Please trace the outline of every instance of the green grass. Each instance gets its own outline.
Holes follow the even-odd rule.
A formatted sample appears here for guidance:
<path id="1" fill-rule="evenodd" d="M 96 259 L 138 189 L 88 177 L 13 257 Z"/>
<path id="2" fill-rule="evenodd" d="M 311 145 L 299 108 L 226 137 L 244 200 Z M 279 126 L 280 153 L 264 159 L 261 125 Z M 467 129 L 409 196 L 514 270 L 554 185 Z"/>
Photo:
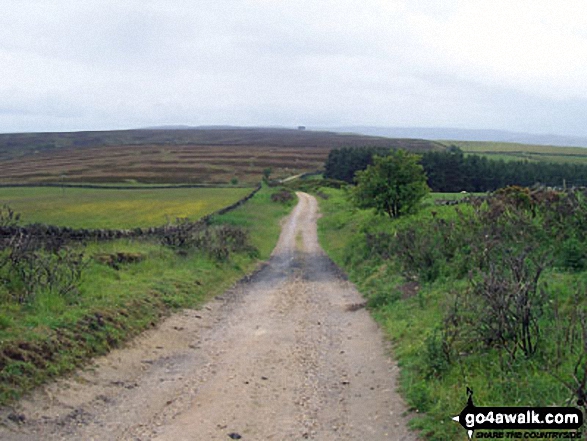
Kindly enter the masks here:
<path id="1" fill-rule="evenodd" d="M 22 216 L 23 223 L 40 223 L 77 228 L 90 228 L 119 229 L 162 225 L 179 217 L 187 217 L 194 220 L 231 204 L 248 194 L 253 189 L 241 188 L 200 188 L 121 190 L 68 188 L 28 187 L 26 188 L 0 188 L 0 204 L 7 204 Z"/>
<path id="2" fill-rule="evenodd" d="M 449 418 L 461 412 L 466 403 L 465 387 L 475 390 L 475 405 L 480 406 L 566 406 L 571 394 L 558 378 L 570 379 L 577 356 L 561 357 L 552 356 L 558 350 L 553 336 L 560 332 L 550 313 L 546 313 L 541 319 L 542 335 L 539 353 L 530 358 L 518 357 L 504 374 L 496 350 L 481 351 L 456 356 L 449 365 L 442 355 L 440 332 L 446 312 L 454 300 L 454 293 L 466 291 L 470 285 L 466 278 L 458 279 L 442 275 L 433 282 L 418 281 L 418 290 L 406 292 L 407 280 L 402 276 L 396 258 L 384 259 L 374 256 L 366 244 L 364 235 L 382 232 L 392 236 L 401 226 L 424 224 L 434 218 L 448 220 L 455 219 L 455 207 L 438 207 L 429 203 L 440 195 L 431 195 L 427 206 L 419 214 L 392 221 L 382 216 L 375 216 L 372 211 L 356 210 L 347 203 L 343 190 L 322 189 L 330 198 L 320 200 L 319 239 L 326 252 L 348 275 L 368 301 L 368 307 L 393 344 L 393 353 L 400 367 L 400 391 L 415 414 L 410 424 L 429 440 L 467 440 L 464 430 Z M 566 273 L 550 266 L 542 277 L 547 284 L 550 301 L 559 305 L 563 317 L 577 306 L 574 294 L 583 292 L 587 281 L 587 273 Z M 468 207 L 460 205 L 458 209 L 465 213 Z M 555 368 L 553 364 L 556 360 L 560 364 Z"/>
<path id="3" fill-rule="evenodd" d="M 157 323 L 160 319 L 178 308 L 198 308 L 206 301 L 224 291 L 239 279 L 254 270 L 262 259 L 266 259 L 275 245 L 280 234 L 280 219 L 290 211 L 291 206 L 270 202 L 270 194 L 275 190 L 264 188 L 245 204 L 231 212 L 212 220 L 215 224 L 226 223 L 246 227 L 250 234 L 252 243 L 259 248 L 260 258 L 247 253 L 232 254 L 228 261 L 216 261 L 194 250 L 183 256 L 154 242 L 121 240 L 101 243 L 90 243 L 84 250 L 88 265 L 83 275 L 78 295 L 66 298 L 50 292 L 41 292 L 32 302 L 21 304 L 2 300 L 3 291 L 0 286 L 0 404 L 6 404 L 51 377 L 71 370 L 93 356 L 105 353 L 133 336 Z M 141 255 L 143 259 L 135 263 L 120 264 L 118 270 L 100 262 L 92 256 L 117 253 L 131 253 Z"/>
<path id="4" fill-rule="evenodd" d="M 471 196 L 480 196 L 485 193 L 447 193 L 433 192 L 428 195 L 425 200 L 424 204 L 432 203 L 437 200 L 441 200 L 445 201 L 450 200 L 459 200 Z"/>
<path id="5" fill-rule="evenodd" d="M 577 147 L 566 147 L 519 144 L 515 143 L 493 142 L 457 141 L 447 141 L 442 143 L 447 146 L 454 145 L 462 149 L 465 153 L 476 154 L 492 159 L 502 159 L 507 161 L 520 160 L 525 160 L 537 162 L 573 163 L 582 164 L 587 163 L 587 148 Z"/>
<path id="6" fill-rule="evenodd" d="M 263 190 L 256 194 L 252 200 L 238 209 L 214 218 L 212 223 L 221 223 L 244 227 L 250 231 L 252 244 L 259 249 L 261 259 L 267 259 L 275 246 L 281 230 L 281 225 L 275 221 L 276 216 L 282 217 L 286 215 L 296 202 L 285 204 L 276 203 L 271 201 L 271 194 L 280 190 L 265 187 Z"/>

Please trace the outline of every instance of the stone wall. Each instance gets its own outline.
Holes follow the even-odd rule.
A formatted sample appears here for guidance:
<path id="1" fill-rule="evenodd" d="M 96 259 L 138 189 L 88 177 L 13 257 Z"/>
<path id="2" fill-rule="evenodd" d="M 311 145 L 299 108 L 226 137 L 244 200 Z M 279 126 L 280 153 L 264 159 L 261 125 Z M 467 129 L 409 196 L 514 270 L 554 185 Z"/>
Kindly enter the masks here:
<path id="1" fill-rule="evenodd" d="M 151 237 L 160 237 L 177 227 L 170 225 L 144 228 L 124 229 L 78 229 L 40 224 L 31 224 L 31 225 L 11 227 L 0 227 L 0 243 L 4 243 L 9 240 L 15 237 L 25 237 L 29 236 L 34 237 L 42 242 L 67 241 L 101 241 L 128 238 Z M 204 224 L 208 224 L 210 220 L 213 216 L 222 215 L 235 209 L 245 203 L 255 195 L 261 188 L 260 184 L 249 194 L 233 204 L 201 218 L 196 222 Z"/>

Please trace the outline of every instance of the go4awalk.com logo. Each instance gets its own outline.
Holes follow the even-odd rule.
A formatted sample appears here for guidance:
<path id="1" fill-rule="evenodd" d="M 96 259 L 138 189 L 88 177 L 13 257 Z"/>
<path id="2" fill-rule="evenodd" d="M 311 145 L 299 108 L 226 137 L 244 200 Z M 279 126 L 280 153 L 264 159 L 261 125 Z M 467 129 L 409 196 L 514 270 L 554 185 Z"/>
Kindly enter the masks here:
<path id="1" fill-rule="evenodd" d="M 470 440 L 475 434 L 475 438 L 502 439 L 581 439 L 582 434 L 579 430 L 583 424 L 583 414 L 580 409 L 572 407 L 478 407 L 474 405 L 472 397 L 473 393 L 471 389 L 467 388 L 468 400 L 467 404 L 460 414 L 452 418 L 463 426 L 467 432 Z M 484 430 L 484 432 L 474 433 L 478 430 Z"/>

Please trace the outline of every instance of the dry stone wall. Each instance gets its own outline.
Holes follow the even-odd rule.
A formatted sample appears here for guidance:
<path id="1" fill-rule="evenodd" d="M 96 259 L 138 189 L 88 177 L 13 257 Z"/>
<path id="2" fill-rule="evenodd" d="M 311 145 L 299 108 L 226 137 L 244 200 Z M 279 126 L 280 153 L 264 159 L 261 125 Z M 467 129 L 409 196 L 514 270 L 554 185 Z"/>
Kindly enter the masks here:
<path id="1" fill-rule="evenodd" d="M 91 241 L 104 241 L 116 239 L 150 237 L 159 238 L 171 232 L 177 227 L 173 225 L 168 225 L 155 227 L 126 229 L 78 229 L 41 224 L 30 224 L 32 225 L 9 227 L 0 227 L 0 244 L 4 244 L 16 237 L 33 237 L 41 242 L 78 241 L 78 242 Z M 233 204 L 201 218 L 197 222 L 207 225 L 213 216 L 222 215 L 235 209 L 245 203 L 255 195 L 261 188 L 260 184 L 249 194 Z"/>

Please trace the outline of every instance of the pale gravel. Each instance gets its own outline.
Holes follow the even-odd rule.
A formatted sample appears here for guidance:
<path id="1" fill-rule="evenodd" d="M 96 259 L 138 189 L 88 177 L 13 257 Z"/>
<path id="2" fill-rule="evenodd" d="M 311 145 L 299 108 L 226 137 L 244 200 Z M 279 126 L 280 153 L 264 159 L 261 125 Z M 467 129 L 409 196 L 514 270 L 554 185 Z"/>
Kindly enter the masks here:
<path id="1" fill-rule="evenodd" d="M 284 223 L 279 242 L 269 262 L 260 271 L 199 310 L 185 310 L 168 318 L 156 329 L 145 332 L 125 347 L 97 359 L 89 366 L 68 377 L 44 386 L 9 409 L 0 410 L 0 440 L 142 440 L 177 441 L 186 440 L 230 440 L 229 435 L 239 434 L 242 440 L 417 440 L 417 436 L 407 429 L 406 408 L 396 390 L 397 365 L 391 358 L 381 332 L 366 310 L 348 308 L 364 301 L 352 284 L 346 281 L 318 245 L 316 233 L 317 205 L 314 197 L 298 192 L 299 203 Z M 19 425 L 6 417 L 11 413 L 24 416 L 24 423 Z"/>

